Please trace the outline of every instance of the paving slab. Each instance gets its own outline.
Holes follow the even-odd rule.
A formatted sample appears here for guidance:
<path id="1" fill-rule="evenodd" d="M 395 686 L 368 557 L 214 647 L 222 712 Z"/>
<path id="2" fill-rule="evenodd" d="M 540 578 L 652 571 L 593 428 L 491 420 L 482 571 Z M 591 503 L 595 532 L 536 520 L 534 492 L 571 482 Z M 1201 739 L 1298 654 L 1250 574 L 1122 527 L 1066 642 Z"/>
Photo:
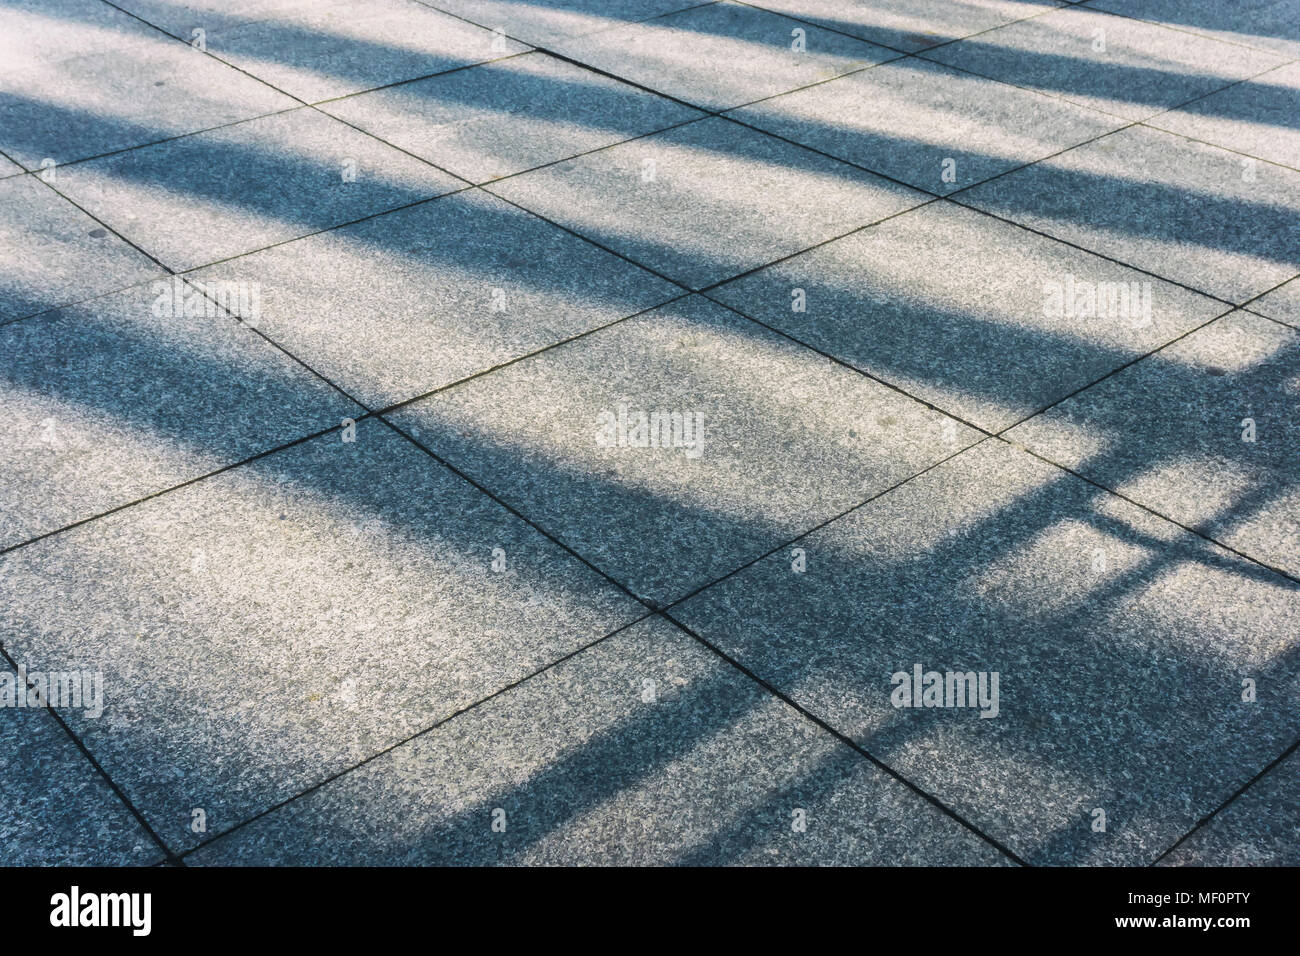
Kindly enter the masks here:
<path id="1" fill-rule="evenodd" d="M 528 50 L 527 46 L 413 0 L 350 0 L 344 3 L 299 8 L 207 36 L 207 47 L 214 55 L 304 101 L 313 102 L 492 60 Z"/>
<path id="2" fill-rule="evenodd" d="M 319 6 L 320 0 L 193 0 L 113 0 L 116 5 L 163 31 L 190 41 L 194 30 L 201 29 L 206 36 L 218 35 L 225 31 L 254 22 L 308 13 Z M 368 0 L 358 0 L 356 7 L 363 7 Z"/>
<path id="3" fill-rule="evenodd" d="M 738 106 L 758 99 L 820 82 L 899 56 L 897 52 L 752 7 L 723 0 L 640 23 L 552 43 L 553 49 L 581 62 L 693 104 L 715 110 Z"/>
<path id="4" fill-rule="evenodd" d="M 665 605 L 960 449 L 975 433 L 901 395 L 704 299 L 693 297 L 658 309 L 418 402 L 395 413 L 393 420 L 430 448 L 645 599 Z M 657 413 L 667 435 L 636 431 L 637 413 Z M 681 417 L 677 434 L 669 428 L 673 412 Z"/>
<path id="5" fill-rule="evenodd" d="M 321 109 L 468 180 L 481 183 L 702 117 L 700 112 L 548 55 L 533 53 L 331 102 Z"/>
<path id="6" fill-rule="evenodd" d="M 1294 276 L 1300 254 L 1300 171 L 1244 159 L 1241 155 L 1158 130 L 1131 127 L 963 192 L 960 200 L 1184 285 L 1238 304 Z"/>
<path id="7" fill-rule="evenodd" d="M 1300 768 L 1300 758 L 1293 754 L 1255 783 L 1161 862 L 1161 866 L 1300 866 Z"/>
<path id="8" fill-rule="evenodd" d="M 1115 16 L 1084 7 L 1069 7 L 1006 26 L 923 54 L 944 63 L 1030 89 L 1034 89 L 1132 120 L 1143 119 L 1282 64 L 1282 57 L 1126 17 Z"/>
<path id="9" fill-rule="evenodd" d="M 925 202 L 925 194 L 720 118 L 712 118 L 516 176 L 491 186 L 490 190 L 696 290 Z"/>
<path id="10" fill-rule="evenodd" d="M 35 63 L 6 63 L 0 70 L 0 149 L 32 169 L 47 161 L 65 163 L 295 107 L 295 100 L 175 39 L 166 36 L 132 18 L 114 11 L 123 22 L 105 26 L 61 24 L 68 32 L 61 52 L 50 51 Z M 44 17 L 35 24 L 21 23 L 43 36 L 48 29 Z"/>
<path id="11" fill-rule="evenodd" d="M 60 189 L 177 271 L 185 271 L 357 219 L 450 192 L 462 185 L 458 180 L 314 110 L 299 109 L 60 169 Z"/>
<path id="12" fill-rule="evenodd" d="M 357 424 L 353 443 L 336 431 L 4 555 L 0 570 L 0 631 L 11 654 L 35 671 L 66 661 L 92 661 L 104 675 L 105 711 L 97 721 L 70 710 L 66 719 L 168 844 L 188 848 L 204 838 L 191 830 L 192 810 L 204 809 L 208 832 L 219 832 L 359 762 L 634 620 L 641 606 L 373 418 Z"/>
<path id="13" fill-rule="evenodd" d="M 1278 68 L 1172 111 L 1157 115 L 1148 121 L 1150 125 L 1285 166 L 1300 168 L 1300 62 Z"/>
<path id="14" fill-rule="evenodd" d="M 1116 13 L 1152 21 L 1174 28 L 1212 37 L 1224 41 L 1268 50 L 1290 58 L 1300 57 L 1300 19 L 1296 15 L 1295 0 L 1241 0 L 1227 5 L 1216 0 L 1095 0 L 1088 6 Z"/>
<path id="15" fill-rule="evenodd" d="M 161 861 L 163 853 L 53 717 L 41 707 L 0 706 L 0 866 L 142 866 Z M 18 674 L 6 665 L 0 672 L 0 684 L 16 693 Z"/>
<path id="16" fill-rule="evenodd" d="M 566 37 L 578 36 L 656 17 L 700 4 L 701 0 L 436 0 L 435 7 L 532 44 L 549 44 Z"/>
<path id="17" fill-rule="evenodd" d="M 164 274 L 162 267 L 105 229 L 34 176 L 13 176 L 0 182 L 0 254 L 4 259 L 0 274 L 0 323 L 123 288 Z M 61 171 L 54 170 L 56 182 Z"/>
<path id="18" fill-rule="evenodd" d="M 662 619 L 635 625 L 523 684 L 193 854 L 187 861 L 211 865 L 448 865 L 998 865 L 1008 858 Z"/>
<path id="19" fill-rule="evenodd" d="M 86 55 L 90 50 L 138 40 L 149 32 L 139 21 L 101 0 L 7 0 L 0 10 L 0 74 L 31 72 L 52 63 Z"/>
<path id="20" fill-rule="evenodd" d="M 931 192 L 946 194 L 1118 128 L 1125 121 L 1056 99 L 910 57 L 774 98 L 729 113 L 733 118 Z"/>
<path id="21" fill-rule="evenodd" d="M 713 289 L 710 296 L 947 412 L 992 432 L 1005 428 L 1225 311 L 1220 303 L 980 213 L 945 202 L 927 205 Z"/>
<path id="22" fill-rule="evenodd" d="M 7 358 L 0 371 L 0 395 L 7 414 L 0 423 L 0 442 L 8 450 L 0 467 L 0 550 L 125 504 L 357 416 L 361 409 L 255 333 L 211 307 L 191 288 L 172 278 L 97 299 L 85 304 L 0 326 L 0 352 Z"/>
<path id="23" fill-rule="evenodd" d="M 266 250 L 193 274 L 196 279 L 236 277 L 263 290 L 257 328 L 371 409 L 391 406 L 681 295 L 680 288 L 495 197 L 475 189 Z"/>
<path id="24" fill-rule="evenodd" d="M 1250 303 L 1249 309 L 1300 328 L 1300 275 Z"/>
<path id="25" fill-rule="evenodd" d="M 669 613 L 1031 864 L 1148 864 L 1294 741 L 1300 728 L 1299 587 L 996 439 L 990 439 L 799 541 L 805 565 L 800 574 L 786 549 L 717 584 Z M 1259 688 L 1254 702 L 1242 700 L 1247 678 Z M 984 692 L 966 697 L 964 679 Z"/>
<path id="26" fill-rule="evenodd" d="M 0 178 L 3 178 L 20 174 L 24 172 L 23 168 L 0 155 Z"/>
<path id="27" fill-rule="evenodd" d="M 759 0 L 754 5 L 906 52 L 914 52 L 997 27 L 1013 21 L 1037 15 L 1061 5 L 1057 0 L 963 0 L 959 4 L 943 0 L 856 0 L 852 4 L 839 0 Z"/>
<path id="28" fill-rule="evenodd" d="M 1300 577 L 1300 424 L 1295 415 L 1300 332 L 1244 311 L 1225 317 L 1008 432 L 1009 439 L 1273 567 Z"/>

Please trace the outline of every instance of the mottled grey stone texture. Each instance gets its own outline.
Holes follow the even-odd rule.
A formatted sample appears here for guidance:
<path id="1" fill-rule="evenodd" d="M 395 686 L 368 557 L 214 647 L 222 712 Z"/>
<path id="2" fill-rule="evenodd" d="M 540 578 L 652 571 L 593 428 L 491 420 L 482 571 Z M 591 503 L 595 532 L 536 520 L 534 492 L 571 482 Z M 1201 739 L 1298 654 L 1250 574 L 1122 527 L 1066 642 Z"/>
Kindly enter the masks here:
<path id="1" fill-rule="evenodd" d="M 1123 125 L 1121 119 L 914 58 L 890 63 L 734 111 L 731 117 L 931 192 L 946 194 L 1082 142 Z"/>
<path id="2" fill-rule="evenodd" d="M 561 39 L 609 29 L 663 15 L 674 11 L 699 5 L 700 0 L 438 0 L 432 5 L 479 24 L 533 44 L 552 44 Z"/>
<path id="3" fill-rule="evenodd" d="M 51 313 L 0 326 L 0 405 L 6 410 L 0 421 L 0 549 L 179 484 L 358 415 L 361 409 L 293 360 L 227 315 L 203 312 L 208 302 L 175 279 L 166 279 Z"/>
<path id="4" fill-rule="evenodd" d="M 1300 575 L 1300 419 L 1296 417 L 1297 369 L 1300 365 L 1300 332 L 1250 313 L 1237 311 L 1008 432 L 1009 438 L 1130 498 L 1291 575 Z"/>
<path id="5" fill-rule="evenodd" d="M 1033 864 L 1148 864 L 1293 742 L 1300 730 L 1300 587 L 995 439 L 990 439 L 800 541 L 807 570 L 794 573 L 788 548 L 719 583 L 669 613 Z M 919 666 L 925 671 L 999 674 L 997 717 L 963 707 L 894 707 L 892 675 Z M 1257 681 L 1259 700 L 1243 702 L 1242 679 Z M 1093 831 L 1097 808 L 1106 812 L 1106 832 Z"/>
<path id="6" fill-rule="evenodd" d="M 163 858 L 163 853 L 53 717 L 42 708 L 0 707 L 0 866 L 116 866 L 149 865 Z M 5 664 L 2 673 L 15 682 L 18 675 Z"/>
<path id="7" fill-rule="evenodd" d="M 1051 94 L 1133 120 L 1143 119 L 1281 64 L 1284 58 L 1126 17 L 1115 16 L 1082 6 L 1057 10 L 922 54 L 928 57 L 1002 81 Z"/>
<path id="8" fill-rule="evenodd" d="M 1255 783 L 1160 863 L 1169 866 L 1300 866 L 1300 757 L 1293 754 Z"/>
<path id="9" fill-rule="evenodd" d="M 395 415 L 396 422 L 434 450 L 643 597 L 665 605 L 968 445 L 974 434 L 962 425 L 697 296 L 659 309 L 413 404 Z M 618 417 L 620 404 L 633 416 L 639 410 L 702 416 L 702 440 L 694 453 L 687 447 L 639 447 L 601 443 L 601 413 Z"/>
<path id="10" fill-rule="evenodd" d="M 703 865 L 988 865 L 1008 862 L 1005 856 L 679 631 L 660 620 L 635 625 L 452 721 L 198 852 L 188 859 L 197 864 L 560 865 L 696 864 Z M 505 829 L 493 830 L 494 813 Z"/>
<path id="11" fill-rule="evenodd" d="M 581 62 L 694 104 L 713 109 L 725 109 L 822 81 L 896 57 L 896 52 L 749 6 L 723 1 L 633 25 L 553 43 L 554 49 Z"/>
<path id="12" fill-rule="evenodd" d="M 68 722 L 165 841 L 183 850 L 202 838 L 190 830 L 191 810 L 204 808 L 210 833 L 226 829 L 468 706 L 634 619 L 641 607 L 381 423 L 359 422 L 353 444 L 334 432 L 7 554 L 0 561 L 0 630 L 10 653 L 36 671 L 95 665 L 104 673 L 105 713 L 97 721 L 71 711 Z"/>
<path id="13" fill-rule="evenodd" d="M 491 191 L 562 224 L 685 285 L 699 289 L 924 202 L 924 194 L 720 118 L 712 118 L 523 174 L 489 187 Z"/>
<path id="14" fill-rule="evenodd" d="M 1224 311 L 1222 304 L 977 212 L 945 202 L 927 205 L 727 284 L 709 295 L 979 427 L 995 431 L 1009 426 Z M 1085 284 L 1097 288 L 1107 283 L 1124 285 L 1128 307 L 1086 311 Z"/>
<path id="15" fill-rule="evenodd" d="M 683 294 L 676 286 L 496 198 L 475 190 L 440 199 L 199 271 L 195 278 L 234 277 L 259 284 L 263 291 L 260 330 L 372 409 L 393 405 Z"/>
<path id="16" fill-rule="evenodd" d="M 1253 311 L 1263 314 L 1296 327 L 1300 327 L 1300 276 L 1285 283 L 1261 297 L 1251 302 L 1249 308 Z"/>
<path id="17" fill-rule="evenodd" d="M 473 182 L 485 182 L 704 116 L 700 112 L 550 56 L 534 53 L 331 102 L 323 110 Z"/>
<path id="18" fill-rule="evenodd" d="M 122 231 L 174 270 L 186 270 L 449 192 L 462 185 L 458 180 L 314 110 L 303 108 L 59 169 L 59 188 L 95 215 Z"/>
<path id="19" fill-rule="evenodd" d="M 1237 304 L 1293 276 L 1300 257 L 1300 171 L 1259 162 L 1251 179 L 1239 154 L 1154 129 L 1131 127 L 961 193 L 962 201 Z"/>
<path id="20" fill-rule="evenodd" d="M 0 323 L 99 295 L 165 274 L 163 269 L 121 239 L 106 230 L 34 176 L 15 176 L 0 182 Z M 56 184 L 63 171 L 53 170 Z"/>
<path id="21" fill-rule="evenodd" d="M 1219 0 L 1093 0 L 1090 6 L 1116 13 L 1148 20 L 1181 30 L 1212 37 L 1227 42 L 1271 51 L 1289 58 L 1300 57 L 1300 19 L 1296 15 L 1293 0 L 1238 0 L 1232 3 L 1224 3 Z"/>

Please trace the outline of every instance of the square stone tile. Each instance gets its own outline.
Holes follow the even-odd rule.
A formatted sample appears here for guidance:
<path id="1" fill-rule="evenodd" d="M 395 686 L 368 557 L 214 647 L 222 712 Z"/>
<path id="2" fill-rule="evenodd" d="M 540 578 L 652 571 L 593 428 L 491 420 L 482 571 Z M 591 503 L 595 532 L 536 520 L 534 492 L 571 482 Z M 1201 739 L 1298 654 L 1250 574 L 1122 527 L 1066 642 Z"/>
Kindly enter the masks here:
<path id="1" fill-rule="evenodd" d="M 696 290 L 925 202 L 926 196 L 858 169 L 719 118 L 712 118 L 520 175 L 489 187 L 493 191 Z"/>
<path id="2" fill-rule="evenodd" d="M 774 697 L 679 630 L 658 619 L 636 625 L 192 855 L 195 864 L 534 865 L 994 865 L 1008 861 L 1000 852 Z M 493 831 L 494 813 L 506 830 Z"/>
<path id="3" fill-rule="evenodd" d="M 1278 164 L 1300 169 L 1300 63 L 1292 63 L 1189 104 L 1181 109 L 1157 115 L 1149 120 L 1150 125 Z"/>
<path id="4" fill-rule="evenodd" d="M 761 98 L 817 83 L 898 56 L 896 52 L 753 7 L 723 1 L 640 23 L 553 43 L 554 49 L 581 62 L 699 106 L 717 110 L 738 106 Z"/>
<path id="5" fill-rule="evenodd" d="M 7 450 L 0 468 L 0 549 L 131 502 L 358 415 L 362 410 L 253 332 L 212 308 L 192 289 L 171 278 L 0 327 L 0 352 L 7 357 L 0 371 L 0 400 L 7 412 L 0 420 L 0 442 Z"/>
<path id="6" fill-rule="evenodd" d="M 1291 575 L 1300 575 L 1300 378 L 1300 332 L 1246 312 L 1237 311 L 1008 432 L 1009 438 L 1146 506 Z"/>
<path id="7" fill-rule="evenodd" d="M 958 450 L 973 439 L 975 433 L 887 388 L 698 296 L 663 307 L 408 406 L 393 415 L 400 427 L 645 599 L 664 606 Z M 656 413 L 663 431 L 636 430 L 637 413 Z M 681 416 L 675 442 L 671 426 L 673 412 Z"/>
<path id="8" fill-rule="evenodd" d="M 1161 862 L 1165 866 L 1300 866 L 1300 758 L 1293 754 L 1263 777 Z"/>
<path id="9" fill-rule="evenodd" d="M 246 75 L 115 10 L 121 21 L 107 25 L 63 22 L 52 34 L 64 37 L 60 49 L 51 48 L 37 63 L 7 62 L 0 66 L 0 149 L 32 169 L 48 159 L 61 164 L 120 149 L 129 148 L 294 107 L 296 101 Z M 43 16 L 29 27 L 43 36 L 48 28 Z"/>
<path id="10" fill-rule="evenodd" d="M 675 125 L 705 114 L 545 54 L 534 53 L 331 102 L 321 109 L 472 182 L 483 182 Z"/>
<path id="11" fill-rule="evenodd" d="M 1224 311 L 1222 304 L 974 211 L 945 202 L 928 205 L 719 287 L 709 295 L 814 347 L 986 430 L 1001 430 Z"/>
<path id="12" fill-rule="evenodd" d="M 549 44 L 565 37 L 578 36 L 636 22 L 698 5 L 702 0 L 437 0 L 430 5 L 532 44 Z"/>
<path id="13" fill-rule="evenodd" d="M 1300 328 L 1300 275 L 1249 304 L 1249 309 Z"/>
<path id="14" fill-rule="evenodd" d="M 163 268 L 102 227 L 33 176 L 16 176 L 0 181 L 0 289 L 0 323 L 106 293 L 164 274 Z M 62 171 L 54 170 L 56 183 Z"/>
<path id="15" fill-rule="evenodd" d="M 268 19 L 258 20 L 208 36 L 208 51 L 303 101 L 313 102 L 504 57 L 524 51 L 527 46 L 412 0 L 350 0 L 325 6 L 298 7 Z"/>
<path id="16" fill-rule="evenodd" d="M 259 330 L 372 409 L 390 406 L 681 295 L 678 287 L 495 197 L 475 189 L 269 249 L 194 273 L 195 279 L 225 279 L 257 284 L 262 290 Z"/>
<path id="17" fill-rule="evenodd" d="M 1245 166 L 1241 155 L 1157 130 L 1134 126 L 963 192 L 961 201 L 1237 304 L 1294 276 L 1300 253 L 1300 172 L 1262 162 Z"/>
<path id="18" fill-rule="evenodd" d="M 209 833 L 220 832 L 404 739 L 635 619 L 643 610 L 610 584 L 374 419 L 358 423 L 352 444 L 336 433 L 306 442 L 5 555 L 0 565 L 0 631 L 10 652 L 34 670 L 81 660 L 104 673 L 105 712 L 97 721 L 70 710 L 66 719 L 167 843 L 185 849 L 204 838 L 190 830 L 193 809 L 204 809 Z"/>
<path id="19" fill-rule="evenodd" d="M 1056 0 L 962 0 L 958 4 L 945 0 L 857 0 L 849 4 L 841 0 L 759 0 L 754 5 L 814 23 L 895 49 L 913 52 L 1042 13 L 1062 4 Z"/>
<path id="20" fill-rule="evenodd" d="M 1143 119 L 1283 63 L 1280 57 L 1126 17 L 1114 16 L 1084 7 L 1070 7 L 1017 23 L 924 54 L 936 60 L 1026 88 L 1035 89 L 1133 120 Z"/>
<path id="21" fill-rule="evenodd" d="M 1116 13 L 1153 21 L 1167 26 L 1217 38 L 1224 41 L 1265 49 L 1289 58 L 1300 57 L 1300 19 L 1297 15 L 1294 0 L 1238 0 L 1232 3 L 1223 3 L 1218 0 L 1094 0 L 1090 6 Z"/>
<path id="22" fill-rule="evenodd" d="M 931 192 L 946 194 L 1118 128 L 1124 120 L 912 57 L 771 99 L 730 113 L 737 119 Z"/>
<path id="23" fill-rule="evenodd" d="M 68 167 L 58 171 L 60 189 L 177 271 L 189 270 L 276 243 L 453 191 L 461 185 L 457 180 L 313 109 L 299 109 Z"/>
<path id="24" fill-rule="evenodd" d="M 806 565 L 796 574 L 786 549 L 705 591 L 671 612 L 673 616 L 1027 861 L 1036 864 L 1148 864 L 1290 744 L 1300 729 L 1300 587 L 995 439 L 990 439 L 799 541 Z M 969 700 L 948 673 L 983 681 L 984 699 Z M 947 698 L 923 695 L 933 671 Z M 1257 700 L 1243 702 L 1243 679 L 1257 682 Z M 922 686 L 921 707 L 906 706 L 915 682 Z"/>
<path id="25" fill-rule="evenodd" d="M 6 74 L 37 70 L 42 66 L 85 55 L 89 52 L 135 41 L 152 33 L 137 20 L 101 0 L 6 0 L 0 11 L 0 73 Z"/>
<path id="26" fill-rule="evenodd" d="M 51 715 L 38 706 L 0 706 L 0 866 L 140 866 L 152 864 L 163 858 L 161 850 Z M 0 671 L 0 692 L 17 694 L 19 675 L 6 664 Z"/>

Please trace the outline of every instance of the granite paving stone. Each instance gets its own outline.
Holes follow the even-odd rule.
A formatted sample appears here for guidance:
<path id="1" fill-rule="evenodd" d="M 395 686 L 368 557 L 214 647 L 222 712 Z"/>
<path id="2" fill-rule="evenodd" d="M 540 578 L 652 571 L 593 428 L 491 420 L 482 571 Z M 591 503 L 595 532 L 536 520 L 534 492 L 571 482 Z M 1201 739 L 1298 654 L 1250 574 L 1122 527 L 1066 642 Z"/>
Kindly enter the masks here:
<path id="1" fill-rule="evenodd" d="M 1092 0 L 1089 7 L 1155 22 L 1173 28 L 1215 38 L 1223 41 L 1266 50 L 1291 58 L 1300 57 L 1300 24 L 1294 0 L 1241 0 L 1228 4 L 1212 0 Z"/>
<path id="2" fill-rule="evenodd" d="M 696 290 L 925 202 L 926 195 L 722 118 L 711 118 L 516 176 L 488 187 L 491 191 Z"/>
<path id="3" fill-rule="evenodd" d="M 657 17 L 701 4 L 702 0 L 437 0 L 430 5 L 491 29 L 497 30 L 531 44 L 547 45 L 567 37 L 579 36 Z"/>
<path id="4" fill-rule="evenodd" d="M 667 305 L 407 406 L 392 417 L 418 440 L 645 599 L 664 606 L 973 442 L 974 431 L 699 296 Z M 653 446 L 649 427 L 637 430 L 637 413 L 658 415 Z"/>
<path id="5" fill-rule="evenodd" d="M 0 469 L 0 550 L 126 504 L 359 415 L 361 409 L 290 358 L 228 316 L 179 279 L 173 277 L 96 299 L 91 302 L 0 326 L 0 401 L 7 412 L 0 420 L 0 443 L 7 451 Z"/>
<path id="6" fill-rule="evenodd" d="M 1250 303 L 1249 308 L 1253 311 L 1263 314 L 1296 327 L 1300 327 L 1300 275 L 1274 289 Z"/>
<path id="7" fill-rule="evenodd" d="M 190 829 L 193 809 L 204 809 L 209 832 L 220 832 L 441 720 L 635 619 L 642 607 L 384 425 L 370 418 L 357 424 L 351 443 L 342 431 L 314 439 L 4 555 L 0 562 L 0 631 L 8 651 L 32 670 L 62 669 L 62 664 L 93 661 L 104 676 L 105 713 L 96 721 L 73 709 L 68 723 L 165 841 L 183 851 L 203 838 Z"/>
<path id="8" fill-rule="evenodd" d="M 331 102 L 321 109 L 472 182 L 481 183 L 702 117 L 703 113 L 547 55 L 534 53 Z"/>
<path id="9" fill-rule="evenodd" d="M 1009 859 L 662 619 L 634 625 L 521 685 L 193 854 L 188 860 L 199 865 L 467 865 L 767 865 L 999 865 Z M 792 827 L 799 812 L 805 831 Z"/>
<path id="10" fill-rule="evenodd" d="M 762 678 L 1032 864 L 1140 865 L 1151 862 L 1293 742 L 1300 727 L 1299 586 L 993 438 L 798 541 L 806 568 L 797 574 L 786 549 L 696 595 L 669 613 Z M 1259 699 L 1244 701 L 1244 679 L 1256 681 Z"/>
<path id="11" fill-rule="evenodd" d="M 232 277 L 261 288 L 259 330 L 370 408 L 380 408 L 401 402 L 683 294 L 677 287 L 593 245 L 481 191 L 461 193 L 280 246 L 194 273 L 196 279 Z"/>
<path id="12" fill-rule="evenodd" d="M 1158 130 L 1134 126 L 962 192 L 961 201 L 1198 290 L 1238 304 L 1294 276 L 1300 257 L 1300 171 L 1246 159 L 1239 154 Z"/>
<path id="13" fill-rule="evenodd" d="M 1297 357 L 1300 353 L 1300 332 L 1247 312 L 1234 312 L 1009 431 L 1008 438 L 1127 497 L 1288 574 L 1300 577 L 1300 419 L 1297 415 Z"/>

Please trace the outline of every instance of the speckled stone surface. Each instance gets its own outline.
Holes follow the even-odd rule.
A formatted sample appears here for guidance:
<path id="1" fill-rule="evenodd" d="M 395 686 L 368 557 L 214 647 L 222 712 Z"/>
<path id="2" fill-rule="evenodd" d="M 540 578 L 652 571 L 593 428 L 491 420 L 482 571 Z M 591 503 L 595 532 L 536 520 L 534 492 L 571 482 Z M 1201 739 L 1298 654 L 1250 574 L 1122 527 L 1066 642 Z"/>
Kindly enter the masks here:
<path id="1" fill-rule="evenodd" d="M 528 682 L 188 857 L 193 864 L 697 865 L 996 865 L 1009 859 L 672 626 L 659 620 L 635 625 Z"/>
<path id="2" fill-rule="evenodd" d="M 534 53 L 324 104 L 323 110 L 472 182 L 484 182 L 701 117 L 700 112 L 550 56 Z"/>
<path id="3" fill-rule="evenodd" d="M 171 487 L 358 415 L 361 409 L 283 353 L 229 317 L 198 311 L 207 304 L 191 289 L 170 278 L 99 298 L 86 304 L 0 326 L 0 406 L 0 444 L 6 451 L 0 463 L 0 550 Z"/>
<path id="4" fill-rule="evenodd" d="M 120 289 L 163 274 L 163 269 L 72 205 L 33 176 L 16 176 L 0 181 L 0 255 L 4 256 L 0 275 L 0 323 Z M 55 170 L 56 183 L 61 171 Z"/>
<path id="5" fill-rule="evenodd" d="M 1132 120 L 1140 120 L 1284 63 L 1281 56 L 1075 5 L 1051 12 L 924 53 L 927 57 L 1021 87 L 1034 89 Z"/>
<path id="6" fill-rule="evenodd" d="M 841 0 L 760 0 L 754 5 L 814 23 L 899 50 L 914 52 L 1028 17 L 1035 16 L 1060 5 L 1059 0 L 963 0 L 959 4 L 941 0 L 857 0 L 849 4 Z"/>
<path id="7" fill-rule="evenodd" d="M 22 167 L 14 163 L 0 155 L 0 178 L 7 177 L 20 174 L 24 171 Z"/>
<path id="8" fill-rule="evenodd" d="M 294 107 L 295 100 L 173 38 L 164 35 L 106 4 L 64 4 L 62 10 L 34 5 L 0 11 L 0 32 L 12 28 L 16 36 L 36 37 L 38 56 L 0 57 L 0 148 L 30 168 L 38 168 L 44 159 L 64 163 Z"/>
<path id="9" fill-rule="evenodd" d="M 1118 128 L 1123 120 L 1054 99 L 913 58 L 889 63 L 804 90 L 769 99 L 729 114 L 740 120 L 933 193 L 946 194 Z"/>
<path id="10" fill-rule="evenodd" d="M 1253 179 L 1241 155 L 1154 129 L 1131 127 L 961 193 L 962 201 L 1237 304 L 1293 276 L 1300 257 L 1300 171 L 1255 161 Z"/>
<path id="11" fill-rule="evenodd" d="M 1218 0 L 1094 0 L 1089 5 L 1096 8 L 1151 21 L 1175 28 L 1232 43 L 1271 51 L 1289 58 L 1300 57 L 1300 23 L 1291 0 L 1239 0 L 1233 3 L 1223 3 Z"/>
<path id="12" fill-rule="evenodd" d="M 452 191 L 462 185 L 458 180 L 312 109 L 303 108 L 59 169 L 59 187 L 93 214 L 121 230 L 174 270 L 186 270 Z"/>
<path id="13" fill-rule="evenodd" d="M 553 48 L 569 57 L 698 106 L 719 110 L 830 79 L 898 56 L 897 52 L 756 8 L 723 0 L 645 22 L 554 43 Z"/>
<path id="14" fill-rule="evenodd" d="M 1150 508 L 1289 574 L 1300 575 L 1300 419 L 1295 415 L 1300 387 L 1300 332 L 1258 316 L 1237 311 L 1010 431 L 1007 438 L 1085 475 Z"/>
<path id="15" fill-rule="evenodd" d="M 192 809 L 203 808 L 211 832 L 227 828 L 384 749 L 631 621 L 644 609 L 379 422 L 358 422 L 352 444 L 334 432 L 0 557 L 0 632 L 10 653 L 36 671 L 95 665 L 104 675 L 105 712 L 97 721 L 71 711 L 68 722 L 168 844 L 183 849 L 202 838 L 190 830 Z"/>
<path id="16" fill-rule="evenodd" d="M 233 65 L 308 103 L 470 65 L 525 51 L 527 46 L 412 0 L 349 0 L 294 8 L 271 18 L 254 21 L 208 36 L 208 50 Z"/>
<path id="17" fill-rule="evenodd" d="M 509 35 L 533 44 L 551 44 L 563 38 L 587 34 L 637 22 L 698 5 L 702 0 L 437 0 L 431 5 L 492 29 L 498 29 Z"/>
<path id="18" fill-rule="evenodd" d="M 1033 864 L 1148 864 L 1292 743 L 1300 730 L 1300 588 L 995 439 L 990 439 L 800 541 L 807 567 L 797 574 L 785 550 L 714 586 L 669 613 Z M 999 674 L 996 717 L 991 707 L 901 707 L 892 674 L 911 675 L 920 671 Z M 1243 702 L 1243 678 L 1256 681 L 1258 700 Z"/>
<path id="19" fill-rule="evenodd" d="M 1161 861 L 1162 866 L 1300 866 L 1300 756 L 1293 754 L 1248 789 L 1181 845 Z"/>
<path id="20" fill-rule="evenodd" d="M 1250 303 L 1250 310 L 1289 324 L 1300 329 L 1300 276 L 1285 283 Z"/>
<path id="21" fill-rule="evenodd" d="M 1225 310 L 1221 304 L 985 215 L 944 202 L 914 210 L 715 289 L 709 295 L 982 428 L 994 431 L 1007 427 Z M 1085 313 L 1084 285 L 1140 283 L 1133 309 Z"/>
<path id="22" fill-rule="evenodd" d="M 701 288 L 924 202 L 924 194 L 720 118 L 712 118 L 520 175 L 490 186 L 490 190 L 695 289 Z"/>
<path id="23" fill-rule="evenodd" d="M 0 707 L 0 866 L 119 866 L 150 865 L 163 858 L 163 853 L 49 713 L 40 708 Z M 17 680 L 17 674 L 5 664 L 2 680 Z"/>
<path id="24" fill-rule="evenodd" d="M 1191 103 L 1182 108 L 1157 115 L 1147 122 L 1153 126 L 1295 169 L 1300 169 L 1300 76 L 1300 63 L 1291 63 Z M 1268 167 L 1254 171 L 1268 176 Z"/>
<path id="25" fill-rule="evenodd" d="M 254 254 L 195 273 L 197 279 L 232 277 L 259 284 L 263 291 L 259 329 L 369 407 L 380 408 L 403 401 L 682 294 L 679 288 L 494 197 L 473 190 Z"/>
<path id="26" fill-rule="evenodd" d="M 641 596 L 665 605 L 973 442 L 973 431 L 698 296 L 659 309 L 418 402 L 396 413 L 394 420 L 441 456 L 479 481 Z M 697 451 L 690 450 L 685 426 L 679 447 L 633 447 L 636 412 L 678 413 L 703 431 Z M 601 414 L 610 414 L 616 431 L 603 431 Z M 619 416 L 631 423 L 619 437 Z"/>

